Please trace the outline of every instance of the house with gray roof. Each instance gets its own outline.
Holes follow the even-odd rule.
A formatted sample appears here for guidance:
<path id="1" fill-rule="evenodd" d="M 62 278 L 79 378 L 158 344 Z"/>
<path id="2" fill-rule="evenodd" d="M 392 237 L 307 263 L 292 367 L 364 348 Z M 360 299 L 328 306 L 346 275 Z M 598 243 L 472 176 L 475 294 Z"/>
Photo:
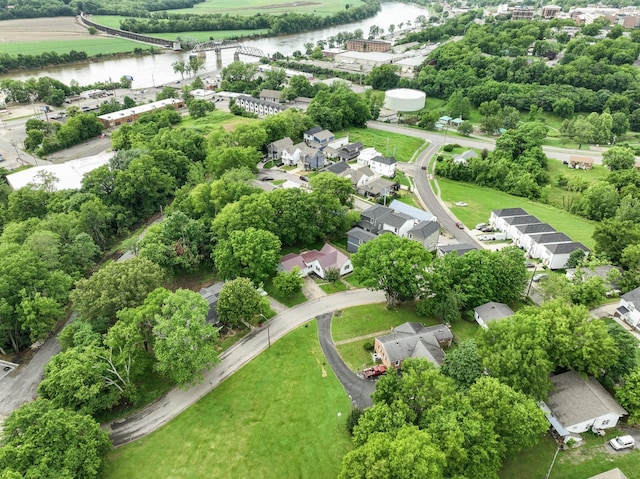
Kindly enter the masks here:
<path id="1" fill-rule="evenodd" d="M 359 194 L 368 198 L 382 198 L 386 196 L 390 196 L 399 189 L 399 184 L 390 180 L 383 178 L 377 178 L 359 187 L 358 192 Z"/>
<path id="2" fill-rule="evenodd" d="M 495 302 L 489 302 L 475 308 L 474 309 L 474 317 L 477 323 L 484 329 L 488 329 L 488 323 L 494 321 L 513 316 L 514 312 L 509 306 L 503 303 Z"/>
<path id="3" fill-rule="evenodd" d="M 393 233 L 398 236 L 402 237 L 406 237 L 409 230 L 416 224 L 416 220 L 406 214 L 393 211 L 382 218 L 380 222 L 381 229 L 377 232 L 380 233 L 387 231 Z"/>
<path id="4" fill-rule="evenodd" d="M 549 233 L 557 231 L 550 225 L 545 223 L 539 223 L 537 224 L 529 224 L 515 225 L 512 234 L 512 240 L 515 245 L 521 247 L 525 247 L 521 244 L 524 236 L 530 234 Z"/>
<path id="5" fill-rule="evenodd" d="M 324 129 L 311 134 L 307 134 L 310 130 L 304 134 L 304 139 L 307 144 L 315 147 L 321 149 L 327 146 L 331 142 L 335 140 L 334 134 L 328 130 Z"/>
<path id="6" fill-rule="evenodd" d="M 286 148 L 293 146 L 293 142 L 290 137 L 286 137 L 279 140 L 273 142 L 267 145 L 267 155 L 269 159 L 274 160 L 279 160 L 282 155 L 282 151 Z"/>
<path id="7" fill-rule="evenodd" d="M 442 324 L 428 327 L 416 322 L 407 322 L 392 329 L 391 334 L 375 338 L 374 349 L 380 358 L 383 364 L 390 368 L 400 369 L 404 360 L 408 358 L 426 358 L 437 367 L 444 361 L 444 353 L 443 348 L 449 347 L 453 339 L 453 334 L 447 326 Z"/>
<path id="8" fill-rule="evenodd" d="M 615 315 L 623 319 L 627 323 L 636 329 L 640 329 L 640 287 L 623 294 L 620 298 L 620 302 L 618 307 L 616 310 Z"/>
<path id="9" fill-rule="evenodd" d="M 350 143 L 341 147 L 337 152 L 336 157 L 344 161 L 349 161 L 353 160 L 358 157 L 359 154 L 365 146 L 360 142 L 353 142 L 355 143 Z"/>
<path id="10" fill-rule="evenodd" d="M 302 169 L 307 170 L 313 170 L 322 168 L 325 166 L 326 160 L 324 153 L 319 149 L 311 147 L 305 143 L 302 142 L 297 144 L 284 148 L 281 155 L 282 162 L 286 165 L 291 166 L 297 166 Z"/>
<path id="11" fill-rule="evenodd" d="M 523 216 L 519 216 L 511 217 L 504 218 L 503 222 L 506 227 L 503 231 L 504 231 L 506 239 L 511 239 L 515 230 L 515 227 L 520 225 L 527 224 L 540 224 L 541 222 L 538 218 L 532 215 L 527 215 Z"/>
<path id="12" fill-rule="evenodd" d="M 591 429 L 608 429 L 616 426 L 619 419 L 628 414 L 592 375 L 585 379 L 574 370 L 550 377 L 554 389 L 549 394 L 547 401 L 541 406 L 553 428 L 566 442 L 570 439 L 581 440 L 579 434 L 586 432 Z"/>
<path id="13" fill-rule="evenodd" d="M 313 141 L 314 135 L 322 131 L 323 130 L 321 126 L 316 125 L 303 133 L 303 139 L 306 143 L 307 142 Z"/>
<path id="14" fill-rule="evenodd" d="M 351 253 L 356 253 L 361 245 L 375 239 L 377 235 L 358 227 L 354 227 L 349 231 L 347 233 L 347 251 Z"/>
<path id="15" fill-rule="evenodd" d="M 352 170 L 346 162 L 339 161 L 339 162 L 334 163 L 324 168 L 324 171 L 331 172 L 337 175 L 339 175 L 345 171 L 348 170 Z"/>
<path id="16" fill-rule="evenodd" d="M 339 176 L 349 178 L 356 189 L 360 188 L 363 185 L 370 182 L 375 180 L 375 174 L 368 167 L 364 166 L 356 169 L 349 168 L 340 173 Z"/>
<path id="17" fill-rule="evenodd" d="M 499 230 L 504 231 L 506 230 L 506 225 L 504 222 L 504 218 L 512 217 L 517 216 L 528 216 L 528 213 L 524 209 L 520 208 L 505 208 L 505 209 L 492 210 L 490 217 L 489 222 L 491 226 Z"/>
<path id="18" fill-rule="evenodd" d="M 466 166 L 468 164 L 468 160 L 472 158 L 476 158 L 479 156 L 478 155 L 475 151 L 470 149 L 471 150 L 467 150 L 461 154 L 455 155 L 453 157 L 453 162 L 456 164 L 461 164 Z"/>
<path id="19" fill-rule="evenodd" d="M 530 234 L 523 238 L 522 247 L 526 246 L 525 252 L 532 258 L 541 258 L 543 249 L 545 245 L 560 243 L 569 243 L 574 241 L 565 234 L 561 232 L 551 232 L 549 233 Z"/>
<path id="20" fill-rule="evenodd" d="M 361 212 L 361 219 L 359 223 L 360 227 L 368 231 L 376 233 L 381 227 L 381 221 L 383 217 L 393 212 L 391 208 L 385 206 L 379 205 L 374 205 Z"/>
<path id="21" fill-rule="evenodd" d="M 206 318 L 206 322 L 216 326 L 219 322 L 216 308 L 220 293 L 225 283 L 221 281 L 213 284 L 207 287 L 200 290 L 200 295 L 207 301 L 209 305 L 209 309 Z"/>
<path id="22" fill-rule="evenodd" d="M 470 244 L 464 243 L 456 243 L 458 244 L 438 245 L 437 248 L 437 256 L 442 257 L 450 253 L 456 253 L 459 257 L 471 251 L 477 250 L 478 247 Z"/>
<path id="23" fill-rule="evenodd" d="M 423 247 L 429 251 L 433 251 L 436 249 L 440 231 L 440 225 L 435 221 L 422 221 L 407 231 L 407 238 L 421 243 Z"/>
<path id="24" fill-rule="evenodd" d="M 556 269 L 565 269 L 570 255 L 576 250 L 582 250 L 587 257 L 590 251 L 586 246 L 579 242 L 571 242 L 569 243 L 562 243 L 548 244 L 543 246 L 542 253 L 540 259 L 542 260 L 542 264 L 553 270 Z"/>
<path id="25" fill-rule="evenodd" d="M 419 221 L 436 221 L 437 219 L 434 215 L 428 212 L 416 207 L 409 205 L 398 200 L 394 200 L 390 203 L 389 207 L 398 212 L 401 212 L 410 216 Z"/>
<path id="26" fill-rule="evenodd" d="M 277 103 L 281 101 L 281 91 L 275 90 L 264 89 L 259 93 L 259 98 L 264 101 L 274 102 Z"/>
<path id="27" fill-rule="evenodd" d="M 246 95 L 241 95 L 235 98 L 236 104 L 248 112 L 256 114 L 260 118 L 262 118 L 280 113 L 286 110 L 288 107 L 279 103 L 257 99 Z"/>

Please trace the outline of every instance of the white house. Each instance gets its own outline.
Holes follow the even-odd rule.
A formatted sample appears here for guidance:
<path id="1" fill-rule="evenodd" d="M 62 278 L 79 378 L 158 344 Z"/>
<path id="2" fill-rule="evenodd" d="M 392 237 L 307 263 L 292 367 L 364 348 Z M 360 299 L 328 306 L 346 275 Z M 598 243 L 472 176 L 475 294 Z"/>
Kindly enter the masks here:
<path id="1" fill-rule="evenodd" d="M 391 212 L 383 217 L 381 220 L 381 228 L 378 233 L 386 231 L 393 233 L 401 237 L 407 237 L 409 231 L 416 225 L 417 221 L 413 218 L 403 213 L 395 212 Z"/>
<path id="2" fill-rule="evenodd" d="M 525 235 L 555 232 L 556 230 L 551 226 L 545 223 L 540 223 L 538 224 L 530 224 L 516 225 L 513 230 L 512 235 L 512 240 L 515 245 L 524 248 L 522 244 L 522 240 Z"/>
<path id="3" fill-rule="evenodd" d="M 507 226 L 504 230 L 506 240 L 507 239 L 511 239 L 515 230 L 516 226 L 528 224 L 540 224 L 541 222 L 538 218 L 532 215 L 525 215 L 523 216 L 507 217 L 503 219 L 503 223 Z"/>
<path id="4" fill-rule="evenodd" d="M 296 265 L 300 270 L 301 276 L 306 276 L 311 273 L 314 273 L 321 278 L 324 279 L 329 269 L 337 269 L 342 276 L 353 271 L 353 267 L 349 257 L 329 244 L 325 244 L 321 250 L 312 250 L 299 254 L 291 253 L 282 257 L 277 271 L 291 271 Z"/>
<path id="5" fill-rule="evenodd" d="M 585 252 L 585 256 L 589 254 L 590 250 L 580 242 L 573 242 L 569 243 L 558 243 L 546 245 L 543 247 L 541 256 L 542 264 L 553 270 L 556 269 L 562 269 L 566 267 L 570 254 L 574 251 L 580 249 Z"/>
<path id="6" fill-rule="evenodd" d="M 627 413 L 594 377 L 583 378 L 574 370 L 550 377 L 554 387 L 549 394 L 548 399 L 542 406 L 551 424 L 559 435 L 566 441 L 570 439 L 581 440 L 578 434 L 586 432 L 591 429 L 608 429 L 616 426 L 619 419 Z"/>
<path id="7" fill-rule="evenodd" d="M 339 176 L 347 178 L 351 180 L 353 184 L 356 189 L 361 187 L 366 184 L 375 179 L 375 175 L 369 167 L 364 166 L 356 169 L 348 168 L 339 173 Z M 338 164 L 347 164 L 344 162 L 339 162 Z"/>
<path id="8" fill-rule="evenodd" d="M 545 233 L 528 235 L 528 238 L 526 251 L 529 256 L 533 258 L 541 258 L 543 248 L 547 245 L 559 243 L 571 243 L 573 240 L 565 234 L 560 232 L 552 232 L 550 233 Z"/>
<path id="9" fill-rule="evenodd" d="M 373 172 L 386 177 L 392 178 L 395 176 L 396 166 L 397 160 L 393 157 L 386 157 L 379 155 L 372 158 L 366 162 L 366 166 L 368 166 Z M 362 164 L 359 158 L 358 160 L 358 164 Z"/>
<path id="10" fill-rule="evenodd" d="M 474 309 L 474 316 L 477 323 L 484 329 L 488 329 L 488 324 L 489 322 L 513 316 L 514 312 L 509 306 L 503 303 L 495 302 L 489 302 L 475 308 Z"/>
<path id="11" fill-rule="evenodd" d="M 524 209 L 520 208 L 504 208 L 506 209 L 492 210 L 490 217 L 489 222 L 491 226 L 499 230 L 504 231 L 508 228 L 505 222 L 504 224 L 504 219 L 509 217 L 520 216 L 527 216 L 528 214 Z"/>
<path id="12" fill-rule="evenodd" d="M 640 287 L 626 293 L 621 296 L 619 305 L 616 311 L 615 315 L 620 317 L 627 323 L 635 328 L 640 328 Z"/>
<path id="13" fill-rule="evenodd" d="M 461 154 L 453 156 L 453 162 L 456 164 L 461 164 L 466 166 L 468 164 L 468 160 L 472 158 L 477 158 L 478 154 L 473 150 L 467 150 Z"/>
<path id="14" fill-rule="evenodd" d="M 267 145 L 267 154 L 270 159 L 281 159 L 282 155 L 284 149 L 293 146 L 293 142 L 290 137 L 286 137 L 279 140 L 273 142 Z"/>
<path id="15" fill-rule="evenodd" d="M 407 204 L 402 202 L 398 200 L 393 200 L 389 205 L 390 208 L 397 212 L 400 212 L 406 214 L 419 221 L 437 221 L 437 218 L 431 213 Z"/>

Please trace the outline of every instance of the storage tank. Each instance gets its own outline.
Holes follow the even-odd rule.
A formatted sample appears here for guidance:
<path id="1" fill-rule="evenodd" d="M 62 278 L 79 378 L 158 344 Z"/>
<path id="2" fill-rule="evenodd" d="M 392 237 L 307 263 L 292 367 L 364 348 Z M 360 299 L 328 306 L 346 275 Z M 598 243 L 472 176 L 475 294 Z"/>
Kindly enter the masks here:
<path id="1" fill-rule="evenodd" d="M 389 90 L 385 93 L 385 102 L 384 107 L 387 109 L 399 112 L 411 112 L 418 111 L 424 108 L 426 99 L 426 95 L 423 91 L 401 88 Z"/>

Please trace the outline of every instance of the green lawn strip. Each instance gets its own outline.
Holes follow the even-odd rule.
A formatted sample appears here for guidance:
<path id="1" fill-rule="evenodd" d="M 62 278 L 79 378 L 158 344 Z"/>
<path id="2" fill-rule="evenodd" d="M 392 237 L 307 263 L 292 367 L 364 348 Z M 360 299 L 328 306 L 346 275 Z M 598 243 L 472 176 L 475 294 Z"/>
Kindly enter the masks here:
<path id="1" fill-rule="evenodd" d="M 331 294 L 339 292 L 346 291 L 348 288 L 347 284 L 342 281 L 339 281 L 335 283 L 328 283 L 322 280 L 319 282 L 317 281 L 321 289 L 327 294 Z"/>
<path id="2" fill-rule="evenodd" d="M 297 294 L 292 297 L 287 297 L 283 295 L 273 286 L 272 280 L 269 280 L 264 286 L 264 290 L 273 298 L 277 301 L 285 305 L 285 306 L 292 307 L 307 301 L 307 299 L 302 292 L 298 292 Z"/>
<path id="3" fill-rule="evenodd" d="M 548 137 L 543 140 L 542 144 L 546 146 L 550 146 L 564 148 L 577 149 L 581 149 L 586 151 L 590 150 L 589 145 L 585 144 L 580 145 L 580 144 L 565 137 L 555 138 Z"/>
<path id="4" fill-rule="evenodd" d="M 380 130 L 356 128 L 352 128 L 335 134 L 337 138 L 348 134 L 350 143 L 360 141 L 366 148 L 373 147 L 384 156 L 394 156 L 398 162 L 409 162 L 417 150 L 422 147 L 424 143 L 423 139 L 395 133 L 388 132 Z"/>
<path id="5" fill-rule="evenodd" d="M 414 207 L 420 208 L 420 207 L 412 194 L 408 193 L 403 195 L 396 199 L 400 200 L 399 201 Z"/>
<path id="6" fill-rule="evenodd" d="M 504 463 L 502 468 L 499 473 L 500 479 L 538 479 L 545 478 L 554 456 L 557 446 L 555 441 L 549 434 L 545 434 L 537 445 L 515 454 L 511 454 Z M 583 479 L 588 476 L 584 476 L 580 479 Z"/>
<path id="7" fill-rule="evenodd" d="M 336 346 L 338 352 L 343 360 L 350 369 L 355 372 L 360 371 L 375 364 L 369 351 L 365 350 L 364 346 L 368 343 L 373 344 L 375 338 L 369 338 L 339 345 Z"/>
<path id="8" fill-rule="evenodd" d="M 216 110 L 207 114 L 205 117 L 199 118 L 194 118 L 190 116 L 184 117 L 180 124 L 180 127 L 194 130 L 205 135 L 209 134 L 214 127 L 224 128 L 227 130 L 232 130 L 238 125 L 254 123 L 261 120 L 236 116 L 230 113 Z"/>
<path id="9" fill-rule="evenodd" d="M 84 37 L 72 40 L 51 40 L 44 42 L 40 41 L 28 42 L 12 42 L 0 43 L 0 53 L 5 53 L 11 55 L 36 55 L 45 52 L 54 52 L 60 54 L 67 53 L 72 50 L 79 51 L 83 51 L 89 56 L 95 56 L 99 54 L 104 54 L 133 52 L 135 48 L 140 48 L 144 50 L 148 50 L 154 48 L 152 46 L 143 44 L 122 38 L 99 38 L 91 37 L 87 32 L 87 38 Z"/>
<path id="10" fill-rule="evenodd" d="M 561 174 L 570 179 L 577 177 L 592 182 L 604 180 L 608 173 L 608 169 L 601 165 L 595 165 L 591 170 L 587 170 L 570 168 L 558 160 L 549 159 L 547 170 L 551 181 L 548 190 L 548 199 L 549 203 L 560 208 L 570 204 L 578 199 L 581 193 L 568 191 L 558 186 L 557 181 Z"/>
<path id="11" fill-rule="evenodd" d="M 275 180 L 271 183 L 274 185 L 280 185 L 286 182 L 286 180 L 282 179 L 278 179 L 280 180 Z"/>
<path id="12" fill-rule="evenodd" d="M 473 339 L 478 332 L 480 327 L 475 321 L 461 320 L 451 324 L 451 329 L 454 334 L 456 339 L 458 342 Z"/>
<path id="13" fill-rule="evenodd" d="M 360 281 L 358 281 L 355 277 L 353 273 L 351 273 L 342 278 L 345 281 L 355 288 L 361 288 L 363 287 Z"/>
<path id="14" fill-rule="evenodd" d="M 144 479 L 168 478 L 187 479 L 211 477 L 228 478 L 336 478 L 339 472 L 342 457 L 352 446 L 343 425 L 351 404 L 341 385 L 328 365 L 318 343 L 316 322 L 312 321 L 289 334 L 229 378 L 210 393 L 165 426 L 141 440 L 114 450 L 109 456 L 105 479 L 129 478 Z"/>
<path id="15" fill-rule="evenodd" d="M 415 310 L 415 304 L 405 304 L 394 310 L 387 310 L 384 303 L 368 305 L 345 309 L 340 315 L 334 315 L 332 323 L 332 336 L 334 341 L 339 341 L 390 329 L 394 327 L 409 321 L 415 321 L 420 322 L 426 325 L 438 324 L 434 319 L 418 316 Z"/>
<path id="16" fill-rule="evenodd" d="M 401 170 L 396 170 L 396 174 L 394 178 L 393 177 L 393 181 L 398 183 L 401 185 L 408 187 L 410 186 L 410 183 L 404 172 L 400 171 Z"/>
<path id="17" fill-rule="evenodd" d="M 571 214 L 561 209 L 548 205 L 537 203 L 527 199 L 514 196 L 493 189 L 466 183 L 439 178 L 438 182 L 443 200 L 447 203 L 453 214 L 469 228 L 473 228 L 478 223 L 487 222 L 492 210 L 513 207 L 522 207 L 530 214 L 537 216 L 541 221 L 549 223 L 557 230 L 566 234 L 574 240 L 581 242 L 590 248 L 594 248 L 595 242 L 592 238 L 596 223 Z M 468 207 L 457 207 L 453 205 L 459 200 L 468 203 Z"/>

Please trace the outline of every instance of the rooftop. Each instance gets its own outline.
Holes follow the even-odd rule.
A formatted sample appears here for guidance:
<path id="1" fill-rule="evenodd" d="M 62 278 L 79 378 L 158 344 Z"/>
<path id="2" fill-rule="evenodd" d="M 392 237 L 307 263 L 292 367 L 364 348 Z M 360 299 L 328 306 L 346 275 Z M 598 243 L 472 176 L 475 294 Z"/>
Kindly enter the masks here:
<path id="1" fill-rule="evenodd" d="M 444 353 L 439 343 L 449 342 L 453 339 L 453 335 L 448 327 L 444 325 L 438 325 L 426 327 L 419 323 L 415 322 L 406 322 L 393 329 L 393 333 L 376 338 L 384 347 L 390 362 L 401 361 L 407 358 L 414 357 L 426 358 L 437 366 L 443 362 L 444 358 Z"/>
<path id="2" fill-rule="evenodd" d="M 468 252 L 479 249 L 475 246 L 470 244 L 464 243 L 457 243 L 459 244 L 438 245 L 438 249 L 442 254 L 446 254 L 454 252 L 457 252 L 458 256 L 461 256 Z"/>
<path id="3" fill-rule="evenodd" d="M 509 306 L 503 303 L 495 302 L 489 302 L 477 307 L 473 309 L 478 315 L 481 319 L 487 322 L 508 317 L 513 316 L 514 312 Z"/>
<path id="4" fill-rule="evenodd" d="M 515 225 L 514 228 L 518 231 L 523 234 L 527 234 L 544 233 L 553 232 L 557 231 L 550 225 L 545 223 L 541 223 L 537 224 L 531 224 Z"/>
<path id="5" fill-rule="evenodd" d="M 421 221 L 433 221 L 437 218 L 433 214 L 402 202 L 398 200 L 394 200 L 390 203 L 389 207 L 398 212 L 401 212 Z"/>
<path id="6" fill-rule="evenodd" d="M 580 249 L 587 253 L 591 251 L 587 247 L 579 242 L 573 242 L 569 243 L 559 243 L 546 245 L 545 247 L 550 253 L 555 254 L 569 254 L 578 249 Z"/>
<path id="7" fill-rule="evenodd" d="M 355 227 L 348 231 L 346 236 L 350 236 L 358 239 L 362 241 L 370 241 L 378 236 L 359 227 Z"/>
<path id="8" fill-rule="evenodd" d="M 441 226 L 435 221 L 422 221 L 409 230 L 408 233 L 412 238 L 417 239 L 425 239 L 429 237 L 433 234 L 439 232 Z"/>
<path id="9" fill-rule="evenodd" d="M 561 232 L 551 232 L 547 233 L 532 234 L 528 236 L 537 244 L 549 244 L 565 242 L 572 242 L 572 239 L 565 234 Z"/>
<path id="10" fill-rule="evenodd" d="M 165 108 L 168 106 L 173 106 L 177 104 L 183 104 L 184 100 L 180 99 L 170 98 L 150 103 L 138 105 L 134 107 L 103 115 L 98 116 L 97 118 L 102 120 L 113 121 L 122 118 L 128 117 L 135 114 L 140 114 L 152 111 L 156 109 Z"/>
<path id="11" fill-rule="evenodd" d="M 512 226 L 524 224 L 537 224 L 542 222 L 538 218 L 532 215 L 524 215 L 520 216 L 514 216 L 505 218 L 505 223 Z"/>
<path id="12" fill-rule="evenodd" d="M 492 214 L 498 217 L 524 216 L 529 215 L 524 209 L 520 208 L 506 208 L 504 209 L 492 210 Z"/>

